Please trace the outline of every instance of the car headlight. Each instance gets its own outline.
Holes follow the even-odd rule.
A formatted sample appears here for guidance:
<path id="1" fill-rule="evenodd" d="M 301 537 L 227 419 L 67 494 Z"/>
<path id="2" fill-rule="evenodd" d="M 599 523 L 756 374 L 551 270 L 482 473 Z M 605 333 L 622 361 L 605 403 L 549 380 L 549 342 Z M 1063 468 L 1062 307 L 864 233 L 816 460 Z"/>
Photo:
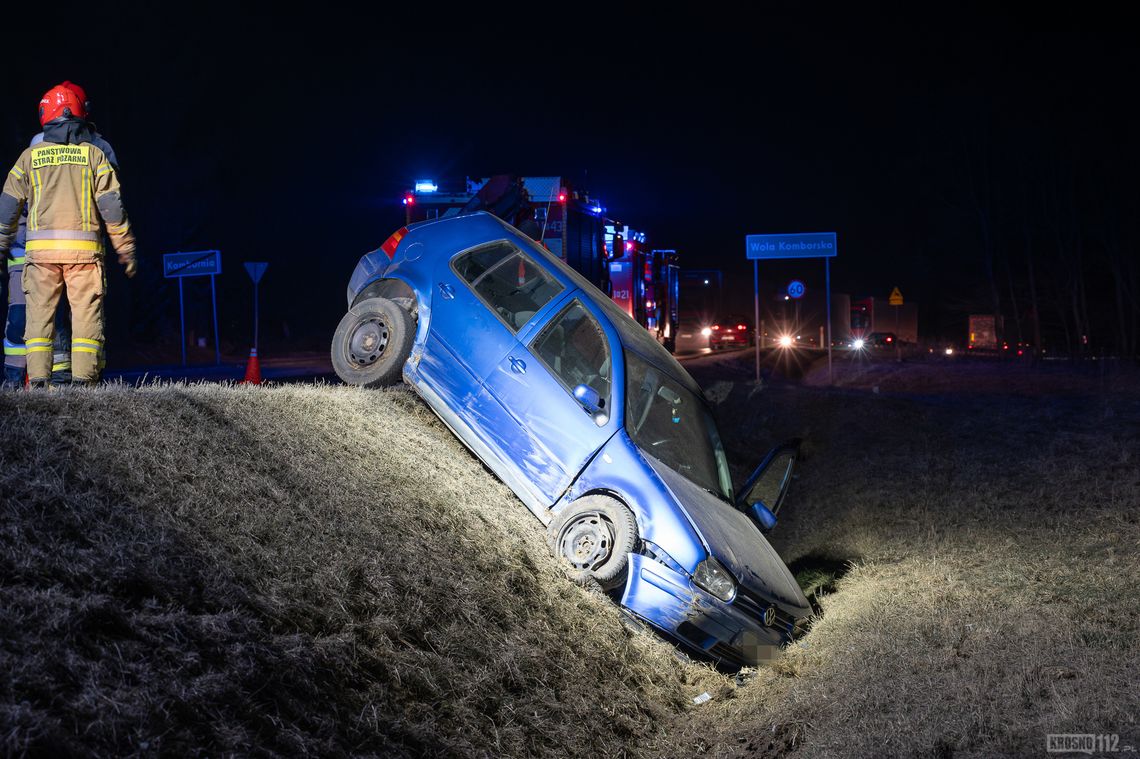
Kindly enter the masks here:
<path id="1" fill-rule="evenodd" d="M 693 575 L 693 582 L 699 587 L 722 601 L 731 601 L 736 591 L 736 582 L 732 575 L 714 558 L 710 557 L 698 564 Z"/>
<path id="2" fill-rule="evenodd" d="M 712 331 L 710 327 L 706 327 L 701 330 L 701 335 L 706 337 L 711 335 Z"/>

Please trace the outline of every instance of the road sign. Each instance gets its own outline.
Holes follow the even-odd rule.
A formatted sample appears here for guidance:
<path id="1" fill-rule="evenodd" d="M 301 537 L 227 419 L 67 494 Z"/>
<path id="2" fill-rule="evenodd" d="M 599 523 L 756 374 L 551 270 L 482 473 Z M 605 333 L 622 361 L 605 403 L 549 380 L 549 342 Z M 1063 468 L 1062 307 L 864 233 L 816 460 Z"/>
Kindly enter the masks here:
<path id="1" fill-rule="evenodd" d="M 889 297 L 889 305 L 894 306 L 900 306 L 904 304 L 903 296 L 899 288 L 894 287 Z"/>
<path id="2" fill-rule="evenodd" d="M 802 297 L 806 294 L 806 288 L 803 282 L 797 280 L 793 280 L 787 286 L 786 291 L 789 296 L 794 299 L 798 299 Z"/>
<path id="3" fill-rule="evenodd" d="M 836 233 L 799 233 L 791 234 L 746 235 L 746 254 L 748 259 L 773 259 L 833 257 L 837 256 L 837 246 Z"/>
<path id="4" fill-rule="evenodd" d="M 259 291 L 258 284 L 267 269 L 269 264 L 266 262 L 244 262 L 244 266 L 252 281 L 254 286 L 254 332 L 253 355 L 257 355 L 257 350 L 259 346 Z"/>
<path id="5" fill-rule="evenodd" d="M 825 265 L 825 294 L 829 385 L 832 380 L 830 264 L 830 258 L 837 256 L 837 234 L 832 233 L 811 233 L 746 235 L 746 257 L 754 262 L 754 307 L 755 311 L 756 345 L 755 359 L 756 381 L 760 382 L 760 348 L 764 346 L 761 328 L 759 278 L 759 259 L 823 258 Z M 788 296 L 799 299 L 806 291 L 802 282 L 792 281 L 787 290 Z M 793 294 L 793 289 L 798 284 L 798 294 Z M 797 313 L 799 304 L 797 299 Z"/>
<path id="6" fill-rule="evenodd" d="M 181 252 L 163 255 L 163 265 L 164 277 L 173 278 L 193 276 L 217 275 L 222 272 L 220 254 L 218 250 L 208 250 L 193 252 Z"/>
<path id="7" fill-rule="evenodd" d="M 192 276 L 210 276 L 216 365 L 220 365 L 220 350 L 218 330 L 216 287 L 216 276 L 222 272 L 220 250 L 208 250 L 192 252 L 180 252 L 163 255 L 163 269 L 165 278 L 179 278 L 179 292 L 183 367 L 187 365 L 185 327 L 185 313 L 183 279 Z"/>
<path id="8" fill-rule="evenodd" d="M 244 267 L 255 285 L 258 284 L 268 267 L 268 262 L 245 262 Z"/>

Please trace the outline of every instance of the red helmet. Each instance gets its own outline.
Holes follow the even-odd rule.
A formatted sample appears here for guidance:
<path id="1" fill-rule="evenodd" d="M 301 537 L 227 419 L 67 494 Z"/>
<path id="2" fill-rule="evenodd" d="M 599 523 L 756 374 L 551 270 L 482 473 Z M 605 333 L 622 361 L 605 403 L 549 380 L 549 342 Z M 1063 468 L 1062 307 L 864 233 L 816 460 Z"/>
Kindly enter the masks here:
<path id="1" fill-rule="evenodd" d="M 69 82 L 65 82 L 50 89 L 42 98 L 39 105 L 39 117 L 41 126 L 61 116 L 72 116 L 86 119 L 87 113 L 87 106 L 85 94 L 81 88 Z"/>
<path id="2" fill-rule="evenodd" d="M 67 88 L 74 92 L 81 102 L 88 117 L 90 116 L 91 110 L 91 105 L 84 89 L 79 85 L 66 80 L 59 85 L 59 86 Z"/>

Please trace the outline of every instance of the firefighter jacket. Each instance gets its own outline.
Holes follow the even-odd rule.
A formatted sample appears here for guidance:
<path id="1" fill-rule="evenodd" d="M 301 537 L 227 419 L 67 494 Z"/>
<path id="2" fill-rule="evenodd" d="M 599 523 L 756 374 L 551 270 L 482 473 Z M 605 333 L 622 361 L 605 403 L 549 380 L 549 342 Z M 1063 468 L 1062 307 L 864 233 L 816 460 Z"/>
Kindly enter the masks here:
<path id="1" fill-rule="evenodd" d="M 119 183 L 115 167 L 102 148 L 90 142 L 52 142 L 53 134 L 45 132 L 45 141 L 25 150 L 7 176 L 0 198 L 0 254 L 5 254 L 12 248 L 17 231 L 20 212 L 26 205 L 28 211 L 25 252 L 27 262 L 64 264 L 98 262 L 103 258 L 102 230 L 104 226 L 121 263 L 127 265 L 134 261 L 135 241 L 120 195 Z M 74 131 L 58 133 L 64 139 L 87 138 L 85 132 Z"/>

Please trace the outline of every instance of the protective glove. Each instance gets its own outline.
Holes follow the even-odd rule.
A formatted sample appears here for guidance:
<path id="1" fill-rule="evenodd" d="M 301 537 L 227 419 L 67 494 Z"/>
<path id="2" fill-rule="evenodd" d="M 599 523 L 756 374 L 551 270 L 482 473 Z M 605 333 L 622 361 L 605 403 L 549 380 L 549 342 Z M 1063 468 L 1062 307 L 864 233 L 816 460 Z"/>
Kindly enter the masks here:
<path id="1" fill-rule="evenodd" d="M 125 273 L 128 278 L 133 278 L 137 271 L 137 263 L 136 259 L 132 257 L 125 264 Z"/>

